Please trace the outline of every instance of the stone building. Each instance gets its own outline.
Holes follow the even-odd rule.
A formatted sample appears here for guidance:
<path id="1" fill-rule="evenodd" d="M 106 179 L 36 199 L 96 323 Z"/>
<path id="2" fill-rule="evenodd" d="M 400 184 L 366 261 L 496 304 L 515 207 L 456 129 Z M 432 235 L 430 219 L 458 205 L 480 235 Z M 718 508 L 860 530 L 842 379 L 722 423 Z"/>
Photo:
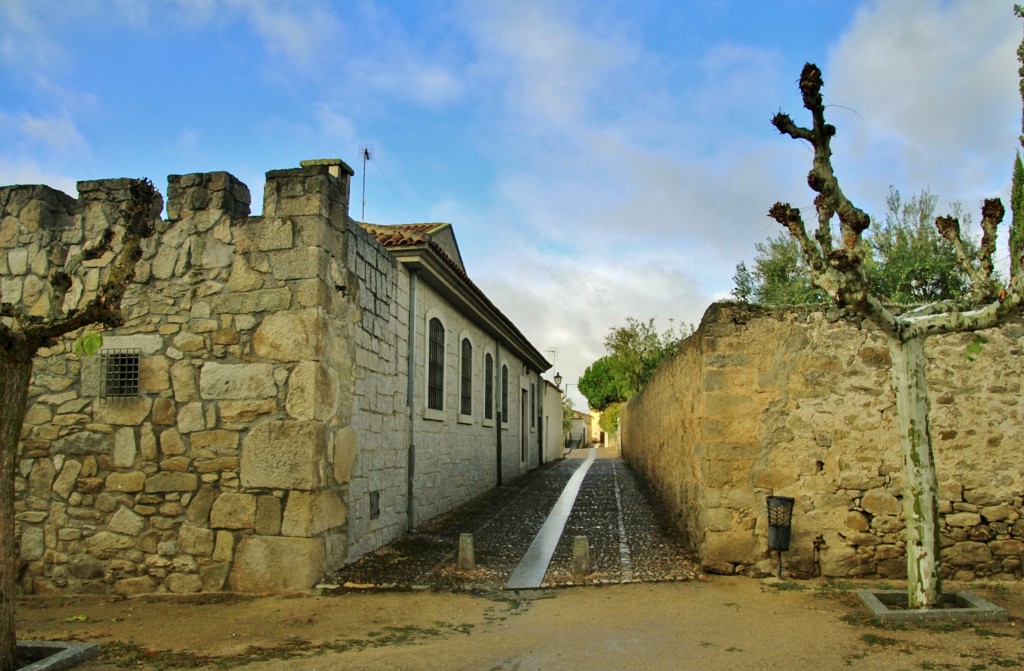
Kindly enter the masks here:
<path id="1" fill-rule="evenodd" d="M 767 549 L 766 495 L 793 496 L 792 542 L 784 560 L 786 571 L 796 575 L 906 577 L 902 466 L 888 346 L 875 326 L 865 319 L 798 308 L 772 310 L 722 302 L 709 307 L 698 330 L 625 407 L 620 418 L 622 456 L 650 479 L 674 520 L 708 571 L 763 574 L 773 572 Z M 1021 580 L 1024 563 L 1024 473 L 1019 462 L 1023 437 L 1021 383 L 1024 376 L 1024 324 L 1018 319 L 984 332 L 932 336 L 927 342 L 930 424 L 939 482 L 943 571 L 946 577 L 967 580 L 977 577 Z M 967 348 L 979 334 L 986 339 L 979 357 L 965 357 Z"/>
<path id="2" fill-rule="evenodd" d="M 347 215 L 351 169 L 340 160 L 321 160 L 267 173 L 262 216 L 250 216 L 249 188 L 226 172 L 169 176 L 166 219 L 147 243 L 135 281 L 124 301 L 126 325 L 105 335 L 102 351 L 80 359 L 66 341 L 37 357 L 16 482 L 22 585 L 26 592 L 278 591 L 308 588 L 326 573 L 543 461 L 541 398 L 548 361 L 468 277 L 449 224 L 376 226 L 355 222 Z M 79 182 L 78 200 L 45 186 L 0 187 L 0 284 L 4 301 L 19 301 L 39 314 L 48 308 L 47 282 L 53 247 L 79 244 L 115 219 L 128 196 L 128 179 Z M 108 258 L 88 262 L 84 281 L 70 292 L 68 302 L 82 301 L 95 289 Z"/>

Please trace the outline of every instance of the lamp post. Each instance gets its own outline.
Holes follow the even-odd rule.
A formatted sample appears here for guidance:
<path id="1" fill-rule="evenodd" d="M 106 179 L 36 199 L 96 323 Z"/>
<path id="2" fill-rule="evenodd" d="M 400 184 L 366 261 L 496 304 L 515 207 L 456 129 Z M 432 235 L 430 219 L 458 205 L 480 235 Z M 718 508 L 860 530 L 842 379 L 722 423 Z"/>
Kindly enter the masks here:
<path id="1" fill-rule="evenodd" d="M 553 378 L 554 384 L 555 384 L 557 388 L 561 389 L 561 383 L 563 379 L 563 378 L 560 373 L 556 372 L 556 373 Z"/>

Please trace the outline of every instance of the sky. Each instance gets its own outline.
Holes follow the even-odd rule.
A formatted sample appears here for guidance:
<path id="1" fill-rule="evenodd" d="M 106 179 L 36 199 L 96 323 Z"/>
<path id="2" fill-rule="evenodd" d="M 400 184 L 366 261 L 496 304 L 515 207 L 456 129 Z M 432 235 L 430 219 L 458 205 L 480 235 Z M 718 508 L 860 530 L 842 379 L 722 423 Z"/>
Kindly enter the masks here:
<path id="1" fill-rule="evenodd" d="M 839 129 L 833 142 L 834 166 L 847 196 L 872 215 L 882 216 L 890 184 L 908 195 L 929 188 L 944 210 L 955 200 L 977 215 L 984 197 L 1006 197 L 1022 122 L 1015 53 L 1023 28 L 1006 0 L 401 0 L 389 2 L 366 0 L 0 0 L 0 184 L 46 183 L 74 195 L 76 180 L 146 176 L 165 191 L 166 175 L 226 170 L 245 182 L 253 193 L 253 214 L 261 213 L 264 173 L 313 158 L 340 157 L 355 169 L 350 215 L 375 223 L 451 222 L 470 277 L 554 365 L 577 408 L 587 407 L 575 384 L 588 365 L 604 354 L 604 335 L 630 318 L 655 319 L 660 328 L 697 323 L 712 302 L 729 298 L 737 263 L 753 259 L 754 245 L 782 231 L 766 214 L 776 200 L 813 212 L 806 176 L 812 155 L 807 144 L 782 137 L 769 123 L 778 110 L 809 126 L 796 85 L 803 63 L 816 62 L 823 71 L 828 120 Z"/>

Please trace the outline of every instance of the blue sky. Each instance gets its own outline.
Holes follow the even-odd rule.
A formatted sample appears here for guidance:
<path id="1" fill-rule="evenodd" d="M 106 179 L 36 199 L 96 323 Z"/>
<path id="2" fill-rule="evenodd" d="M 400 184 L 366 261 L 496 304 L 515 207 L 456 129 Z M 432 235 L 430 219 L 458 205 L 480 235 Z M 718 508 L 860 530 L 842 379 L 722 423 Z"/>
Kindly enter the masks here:
<path id="1" fill-rule="evenodd" d="M 319 157 L 341 157 L 356 169 L 351 214 L 361 217 L 362 146 L 375 150 L 366 170 L 366 220 L 378 223 L 451 221 L 471 277 L 541 350 L 556 350 L 555 367 L 572 383 L 603 353 L 603 336 L 629 316 L 695 324 L 712 301 L 728 296 L 737 262 L 751 259 L 754 245 L 779 231 L 765 214 L 776 199 L 810 207 L 805 178 L 810 156 L 806 146 L 779 136 L 768 121 L 780 109 L 806 125 L 795 84 L 805 60 L 823 68 L 831 122 L 840 129 L 834 144 L 836 169 L 848 195 L 870 212 L 881 214 L 890 183 L 908 194 L 929 187 L 945 206 L 954 199 L 974 213 L 983 197 L 1008 194 L 1010 168 L 1021 126 L 1015 54 L 1022 27 L 1004 0 L 792 0 L 468 1 L 166 0 L 0 0 L 0 184 L 46 183 L 74 194 L 75 180 L 146 175 L 164 190 L 167 174 L 226 170 L 249 184 L 258 214 L 265 172 Z"/>

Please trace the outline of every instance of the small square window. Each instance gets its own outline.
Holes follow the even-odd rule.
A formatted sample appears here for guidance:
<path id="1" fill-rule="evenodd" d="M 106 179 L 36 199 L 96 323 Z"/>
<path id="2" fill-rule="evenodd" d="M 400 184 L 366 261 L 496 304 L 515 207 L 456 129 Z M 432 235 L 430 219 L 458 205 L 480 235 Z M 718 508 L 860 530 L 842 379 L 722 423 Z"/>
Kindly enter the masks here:
<path id="1" fill-rule="evenodd" d="M 107 399 L 125 399 L 139 396 L 140 349 L 111 349 L 100 351 L 101 375 L 103 383 L 102 398 Z"/>

